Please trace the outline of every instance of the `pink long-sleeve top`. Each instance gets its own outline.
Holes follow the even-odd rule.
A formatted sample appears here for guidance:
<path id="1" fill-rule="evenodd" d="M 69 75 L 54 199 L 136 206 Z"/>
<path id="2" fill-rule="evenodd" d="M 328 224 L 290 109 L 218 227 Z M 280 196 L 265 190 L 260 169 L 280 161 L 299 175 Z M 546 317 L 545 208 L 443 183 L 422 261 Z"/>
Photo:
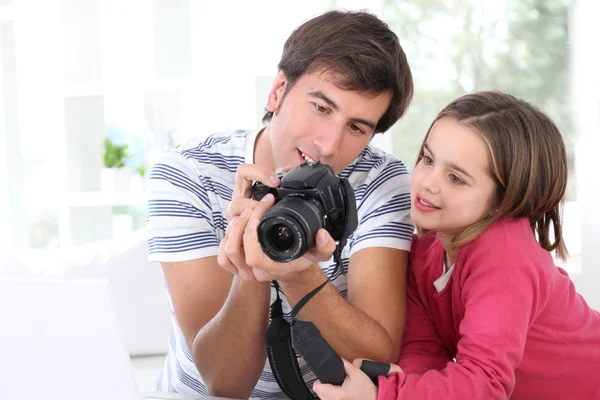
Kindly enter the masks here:
<path id="1" fill-rule="evenodd" d="M 600 313 L 591 309 L 579 294 L 565 271 L 555 266 L 551 255 L 537 244 L 527 219 L 511 219 L 497 223 L 476 239 L 460 249 L 450 279 L 439 293 L 432 284 L 443 274 L 444 248 L 435 234 L 426 234 L 414 240 L 411 255 L 408 295 L 408 318 L 399 363 L 404 372 L 379 378 L 378 400 L 399 399 L 538 399 L 600 399 Z"/>

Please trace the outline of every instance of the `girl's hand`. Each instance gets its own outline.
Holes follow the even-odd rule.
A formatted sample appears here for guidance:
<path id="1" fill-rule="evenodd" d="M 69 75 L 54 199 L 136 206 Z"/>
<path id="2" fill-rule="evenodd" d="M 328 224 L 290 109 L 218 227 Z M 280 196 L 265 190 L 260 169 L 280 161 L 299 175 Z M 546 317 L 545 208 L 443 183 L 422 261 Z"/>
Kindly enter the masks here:
<path id="1" fill-rule="evenodd" d="M 368 376 L 359 369 L 364 359 L 355 359 L 353 364 L 343 359 L 346 378 L 341 386 L 337 386 L 329 384 L 324 384 L 317 380 L 313 385 L 313 389 L 322 400 L 377 400 L 378 389 Z M 398 372 L 403 372 L 397 365 L 392 364 L 389 373 Z"/>

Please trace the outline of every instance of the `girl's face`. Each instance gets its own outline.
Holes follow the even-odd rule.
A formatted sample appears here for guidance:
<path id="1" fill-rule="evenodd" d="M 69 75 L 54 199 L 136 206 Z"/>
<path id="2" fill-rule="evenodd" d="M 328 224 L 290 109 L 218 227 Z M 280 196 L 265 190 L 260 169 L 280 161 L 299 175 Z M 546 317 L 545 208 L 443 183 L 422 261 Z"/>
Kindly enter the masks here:
<path id="1" fill-rule="evenodd" d="M 495 193 L 495 182 L 489 174 L 490 157 L 487 145 L 478 133 L 472 129 L 461 124 L 453 117 L 441 117 L 433 126 L 424 146 L 424 155 L 415 168 L 412 179 L 411 190 L 411 199 L 412 203 L 411 216 L 415 224 L 426 230 L 435 231 L 451 240 L 461 229 L 482 219 L 490 211 Z"/>

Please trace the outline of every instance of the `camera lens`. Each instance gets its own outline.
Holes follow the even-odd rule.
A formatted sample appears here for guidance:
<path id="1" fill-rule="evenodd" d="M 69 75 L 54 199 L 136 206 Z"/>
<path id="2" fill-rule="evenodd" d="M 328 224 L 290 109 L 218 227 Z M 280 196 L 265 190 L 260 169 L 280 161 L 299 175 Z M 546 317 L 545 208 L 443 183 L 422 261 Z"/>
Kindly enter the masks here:
<path id="1" fill-rule="evenodd" d="M 284 251 L 289 250 L 293 246 L 294 242 L 294 237 L 291 229 L 284 225 L 280 224 L 276 224 L 270 228 L 268 235 L 270 241 L 277 250 Z"/>
<path id="2" fill-rule="evenodd" d="M 258 227 L 259 241 L 264 252 L 272 259 L 279 262 L 288 262 L 300 257 L 309 249 L 314 246 L 316 233 L 321 228 L 325 228 L 325 210 L 321 203 L 315 199 L 289 196 L 283 199 L 274 205 L 263 217 Z"/>

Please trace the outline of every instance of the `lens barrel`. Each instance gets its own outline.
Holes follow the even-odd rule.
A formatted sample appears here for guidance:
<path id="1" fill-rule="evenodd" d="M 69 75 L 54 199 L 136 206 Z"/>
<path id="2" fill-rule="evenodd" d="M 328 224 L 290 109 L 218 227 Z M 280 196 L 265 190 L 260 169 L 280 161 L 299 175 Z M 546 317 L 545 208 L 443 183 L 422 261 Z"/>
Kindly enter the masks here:
<path id="1" fill-rule="evenodd" d="M 277 203 L 264 215 L 258 227 L 259 241 L 264 252 L 272 259 L 278 262 L 288 262 L 300 257 L 309 249 L 314 246 L 317 231 L 321 228 L 325 228 L 325 209 L 319 201 L 311 198 L 288 196 Z"/>

